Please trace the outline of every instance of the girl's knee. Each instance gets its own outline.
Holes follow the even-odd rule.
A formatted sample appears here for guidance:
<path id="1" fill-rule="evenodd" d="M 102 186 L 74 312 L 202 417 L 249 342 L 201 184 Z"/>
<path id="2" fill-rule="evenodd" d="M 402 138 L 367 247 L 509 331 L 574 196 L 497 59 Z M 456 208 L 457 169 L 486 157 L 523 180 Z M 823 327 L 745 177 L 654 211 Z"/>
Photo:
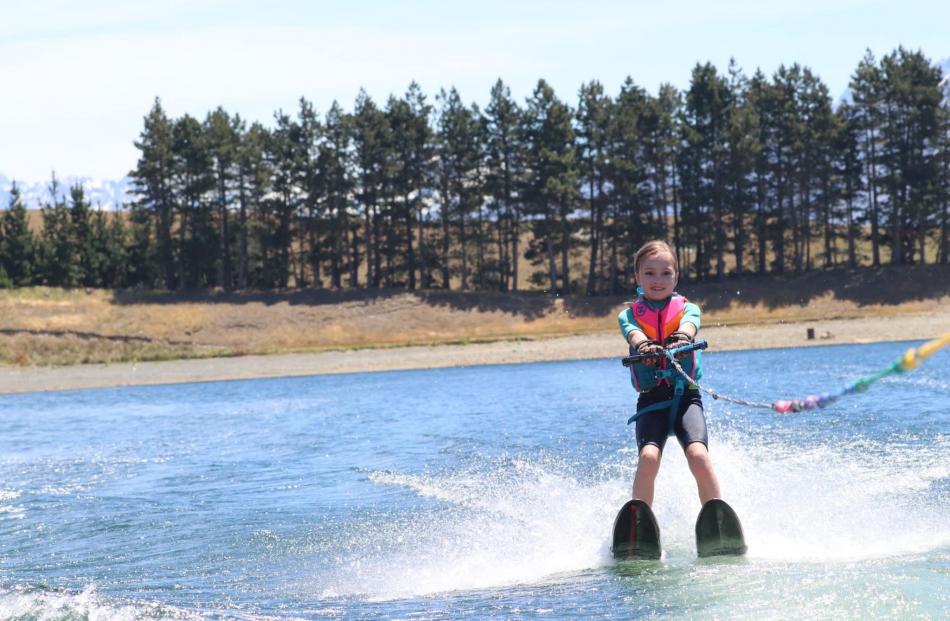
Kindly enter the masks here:
<path id="1" fill-rule="evenodd" d="M 687 457 L 702 458 L 704 457 L 708 458 L 708 448 L 701 442 L 691 442 L 686 448 L 685 451 Z"/>
<path id="2" fill-rule="evenodd" d="M 706 446 L 699 442 L 694 442 L 687 446 L 685 453 L 688 461 L 691 467 L 704 467 L 711 468 L 711 460 Z"/>
<path id="3" fill-rule="evenodd" d="M 640 452 L 638 462 L 638 468 L 651 468 L 658 469 L 661 458 L 661 453 L 657 447 L 653 445 L 645 445 Z"/>

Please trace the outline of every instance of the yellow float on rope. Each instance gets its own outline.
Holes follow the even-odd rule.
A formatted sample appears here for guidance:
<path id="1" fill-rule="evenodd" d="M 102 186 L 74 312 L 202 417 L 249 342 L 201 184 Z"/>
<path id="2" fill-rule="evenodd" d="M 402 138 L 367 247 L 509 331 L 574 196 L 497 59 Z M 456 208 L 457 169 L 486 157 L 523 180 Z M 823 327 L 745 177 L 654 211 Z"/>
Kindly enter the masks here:
<path id="1" fill-rule="evenodd" d="M 916 349 L 916 356 L 922 360 L 931 356 L 941 349 L 949 345 L 950 345 L 950 331 L 938 338 L 928 342 Z"/>

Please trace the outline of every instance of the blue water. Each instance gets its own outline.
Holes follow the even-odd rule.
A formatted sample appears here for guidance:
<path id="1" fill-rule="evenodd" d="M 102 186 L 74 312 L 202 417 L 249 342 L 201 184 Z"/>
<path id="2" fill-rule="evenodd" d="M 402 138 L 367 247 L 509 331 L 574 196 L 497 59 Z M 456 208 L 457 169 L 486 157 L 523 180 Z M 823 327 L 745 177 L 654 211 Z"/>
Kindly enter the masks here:
<path id="1" fill-rule="evenodd" d="M 664 556 L 660 562 L 613 562 L 608 539 L 614 514 L 627 497 L 636 462 L 631 429 L 624 426 L 635 396 L 617 359 L 0 396 L 0 619 L 522 618 L 939 619 L 950 617 L 950 356 L 942 351 L 915 372 L 885 380 L 824 410 L 783 415 L 706 400 L 714 462 L 726 497 L 743 519 L 749 550 L 746 558 L 697 560 L 692 528 L 700 505 L 684 459 L 674 441 L 667 445 L 654 507 L 662 532 Z M 723 393 L 765 401 L 838 388 L 893 361 L 909 343 L 707 354 L 705 383 Z"/>

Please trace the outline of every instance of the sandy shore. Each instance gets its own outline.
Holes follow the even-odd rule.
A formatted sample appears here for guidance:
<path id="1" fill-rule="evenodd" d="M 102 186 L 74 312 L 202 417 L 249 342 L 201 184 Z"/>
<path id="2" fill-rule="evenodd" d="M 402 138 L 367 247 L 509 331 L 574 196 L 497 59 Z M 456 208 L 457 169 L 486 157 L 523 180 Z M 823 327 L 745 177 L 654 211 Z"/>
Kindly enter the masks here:
<path id="1" fill-rule="evenodd" d="M 86 365 L 52 368 L 0 367 L 0 394 L 105 387 L 233 380 L 257 378 L 432 368 L 489 364 L 504 364 L 551 360 L 619 358 L 626 355 L 626 347 L 617 332 L 542 339 L 470 344 L 334 351 L 310 354 L 293 354 L 101 365 Z M 898 319 L 868 318 L 732 327 L 704 326 L 701 335 L 709 342 L 711 351 L 826 345 L 934 338 L 950 331 L 949 313 L 903 316 Z M 817 338 L 808 341 L 805 333 L 811 327 Z"/>

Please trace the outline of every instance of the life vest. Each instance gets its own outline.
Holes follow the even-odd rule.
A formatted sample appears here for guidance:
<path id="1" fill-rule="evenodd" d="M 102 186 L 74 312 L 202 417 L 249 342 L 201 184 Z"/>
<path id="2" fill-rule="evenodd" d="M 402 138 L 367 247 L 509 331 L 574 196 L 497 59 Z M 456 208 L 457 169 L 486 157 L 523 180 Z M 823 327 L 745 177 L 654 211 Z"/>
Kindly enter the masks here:
<path id="1" fill-rule="evenodd" d="M 665 346 L 667 338 L 680 327 L 680 322 L 685 312 L 685 306 L 688 301 L 684 296 L 674 293 L 666 305 L 657 311 L 640 295 L 630 306 L 634 321 L 647 337 Z M 637 392 L 646 392 L 662 384 L 669 384 L 670 380 L 657 377 L 670 374 L 662 372 L 668 368 L 668 361 L 664 359 L 652 366 L 636 362 L 631 368 L 631 380 Z M 677 360 L 689 377 L 694 380 L 701 380 L 700 351 L 696 350 Z M 631 345 L 631 355 L 636 355 L 636 350 Z"/>

